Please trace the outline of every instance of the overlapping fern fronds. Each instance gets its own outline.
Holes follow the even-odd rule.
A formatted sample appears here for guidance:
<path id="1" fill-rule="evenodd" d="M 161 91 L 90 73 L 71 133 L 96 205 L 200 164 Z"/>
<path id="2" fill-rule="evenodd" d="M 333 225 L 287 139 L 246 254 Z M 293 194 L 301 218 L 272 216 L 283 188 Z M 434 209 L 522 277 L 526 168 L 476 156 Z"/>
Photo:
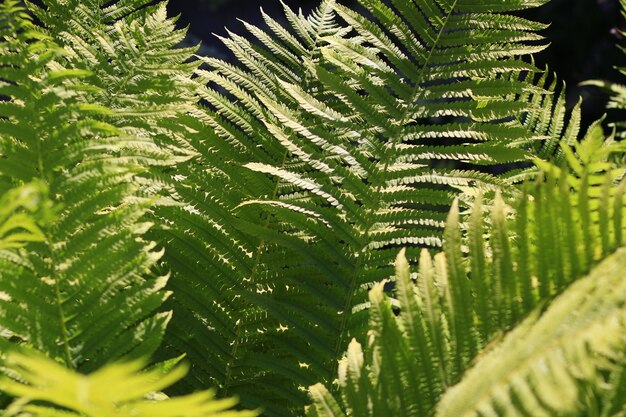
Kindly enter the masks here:
<path id="1" fill-rule="evenodd" d="M 409 277 L 409 266 L 403 253 L 396 261 L 397 315 L 379 283 L 370 293 L 372 308 L 367 348 L 353 340 L 339 370 L 340 398 L 334 398 L 321 384 L 310 388 L 315 403 L 310 415 L 327 416 L 427 415 L 435 408 L 440 416 L 547 415 L 579 411 L 585 415 L 594 414 L 594 400 L 608 411 L 624 405 L 618 394 L 623 391 L 624 305 L 623 249 L 613 252 L 624 245 L 624 196 L 623 164 L 607 161 L 609 152 L 625 153 L 623 147 L 609 139 L 603 142 L 599 125 L 594 125 L 574 153 L 564 145 L 564 153 L 571 167 L 544 166 L 546 180 L 530 185 L 521 201 L 514 206 L 515 217 L 508 219 L 509 209 L 496 197 L 490 222 L 484 222 L 482 205 L 474 205 L 467 227 L 467 241 L 463 243 L 456 206 L 450 213 L 445 234 L 444 253 L 432 257 L 427 251 L 422 251 L 416 285 Z M 537 320 L 545 303 L 564 290 L 564 294 Z M 456 387 L 446 390 L 459 381 L 469 367 L 474 367 Z M 501 343 L 497 339 L 521 322 Z M 571 283 L 588 273 L 580 283 Z M 493 351 L 488 342 L 499 345 Z M 620 362 L 614 368 L 609 361 Z"/>
<path id="2" fill-rule="evenodd" d="M 3 250 L 0 259 L 0 327 L 3 338 L 32 346 L 72 367 L 89 369 L 119 357 L 142 357 L 152 354 L 159 344 L 170 313 L 155 313 L 168 295 L 163 289 L 167 280 L 151 272 L 161 253 L 154 250 L 155 244 L 142 237 L 151 224 L 140 220 L 152 201 L 140 196 L 134 179 L 146 172 L 150 166 L 170 163 L 172 157 L 166 152 L 158 151 L 151 138 L 125 135 L 123 131 L 99 119 L 113 110 L 91 103 L 89 96 L 99 89 L 86 80 L 91 74 L 88 70 L 63 66 L 65 51 L 35 25 L 23 8 L 13 1 L 4 1 L 0 9 L 0 94 L 5 100 L 0 103 L 0 195 L 6 196 L 34 181 L 41 183 L 48 191 L 54 217 L 38 227 L 38 238 L 15 250 Z"/>
<path id="3" fill-rule="evenodd" d="M 251 406 L 262 404 L 267 415 L 289 415 L 306 401 L 306 392 L 297 388 L 330 376 L 328 349 L 323 355 L 317 350 L 319 333 L 292 325 L 292 310 L 307 305 L 309 293 L 327 297 L 316 288 L 306 283 L 291 289 L 289 299 L 269 298 L 268 293 L 284 292 L 285 287 L 278 279 L 285 274 L 309 275 L 314 270 L 303 255 L 307 252 L 306 244 L 287 235 L 271 234 L 296 244 L 291 251 L 249 231 L 256 230 L 267 234 L 266 225 L 275 222 L 272 216 L 261 214 L 256 210 L 232 210 L 247 200 L 277 195 L 277 185 L 273 180 L 242 168 L 245 163 L 262 161 L 268 164 L 278 164 L 291 158 L 259 118 L 265 107 L 250 94 L 249 86 L 277 93 L 275 73 L 305 73 L 299 56 L 319 56 L 319 36 L 332 34 L 341 29 L 332 20 L 331 2 L 324 1 L 310 18 L 286 10 L 296 33 L 291 33 L 268 16 L 264 16 L 274 35 L 265 35 L 256 29 L 256 34 L 276 44 L 277 48 L 258 48 L 238 37 L 226 41 L 240 60 L 251 63 L 251 68 L 238 68 L 221 61 L 204 58 L 214 71 L 198 71 L 198 81 L 214 83 L 208 88 L 201 87 L 199 93 L 212 107 L 203 109 L 205 115 L 186 135 L 199 156 L 187 164 L 179 165 L 179 173 L 184 179 L 175 187 L 186 206 L 174 206 L 158 211 L 168 226 L 159 232 L 166 246 L 166 261 L 173 269 L 171 283 L 174 293 L 173 301 L 176 312 L 165 341 L 167 355 L 186 352 L 194 364 L 186 381 L 188 387 L 210 384 L 218 385 L 224 393 L 235 393 L 241 397 L 242 403 Z M 312 86 L 319 82 L 305 76 L 301 81 Z M 275 312 L 282 311 L 282 317 L 268 315 L 270 305 Z M 228 90 L 236 100 L 222 95 L 224 89 Z M 293 44 L 279 46 L 280 37 Z M 285 338 L 288 330 L 298 335 Z"/>
<path id="4" fill-rule="evenodd" d="M 2 305 L 11 310 L 12 334 L 72 366 L 93 369 L 110 358 L 151 354 L 159 343 L 168 314 L 152 315 L 165 299 L 165 278 L 153 278 L 153 266 L 160 259 L 149 240 L 155 239 L 167 251 L 159 270 L 172 271 L 168 287 L 176 293 L 165 308 L 175 310 L 160 357 L 186 353 L 194 365 L 180 390 L 216 385 L 222 394 L 239 394 L 245 406 L 263 406 L 267 415 L 293 416 L 307 400 L 304 386 L 333 379 L 335 364 L 350 337 L 364 337 L 368 286 L 388 275 L 398 246 L 410 246 L 409 257 L 414 263 L 418 246 L 440 247 L 445 214 L 457 194 L 463 204 L 482 192 L 504 191 L 531 172 L 510 167 L 537 154 L 549 160 L 562 136 L 576 136 L 576 120 L 565 127 L 562 97 L 553 94 L 548 79 L 518 57 L 542 49 L 537 31 L 544 26 L 506 14 L 511 10 L 533 6 L 538 2 L 518 1 L 488 6 L 463 2 L 391 2 L 391 8 L 378 1 L 361 2 L 375 18 L 371 21 L 328 0 L 308 17 L 286 8 L 287 28 L 266 15 L 267 32 L 246 24 L 255 42 L 233 34 L 224 40 L 240 61 L 236 66 L 207 57 L 208 70 L 198 70 L 196 81 L 190 79 L 198 63 L 187 62 L 195 49 L 175 47 L 184 35 L 166 15 L 164 4 L 145 0 L 43 1 L 43 6 L 27 4 L 40 26 L 27 25 L 41 42 L 15 41 L 29 51 L 3 56 L 5 67 L 17 66 L 26 79 L 8 79 L 2 94 L 12 98 L 3 115 L 3 162 L 14 163 L 3 190 L 42 177 L 58 210 L 57 222 L 40 228 L 46 239 L 6 255 L 7 278 L 17 274 L 34 292 L 21 295 L 21 286 L 10 286 Z M 461 359 L 448 378 L 456 379 L 478 347 L 450 346 Z M 60 339 L 36 324 L 48 319 L 57 326 Z M 26 315 L 18 299 L 39 294 Z M 488 331 L 472 340 L 478 346 L 490 338 Z M 171 198 L 154 207 L 149 204 L 164 194 Z M 196 106 L 200 96 L 209 106 Z M 26 105 L 23 113 L 9 113 Z M 146 218 L 157 223 L 151 230 Z"/>
<path id="5" fill-rule="evenodd" d="M 496 414 L 500 416 L 539 415 L 612 415 L 626 407 L 626 399 L 619 394 L 625 389 L 618 382 L 626 365 L 625 349 L 626 313 L 624 306 L 626 264 L 624 258 L 625 252 L 623 247 L 592 269 L 589 275 L 575 283 L 553 302 L 541 317 L 531 316 L 511 331 L 501 343 L 482 357 L 459 384 L 448 391 L 437 407 L 436 416 L 484 416 Z"/>
<path id="6" fill-rule="evenodd" d="M 0 392 L 4 392 L 16 397 L 15 401 L 6 409 L 6 415 L 21 417 L 157 417 L 179 417 L 183 415 L 187 417 L 255 417 L 259 412 L 231 410 L 237 401 L 233 399 L 215 400 L 213 391 L 203 391 L 181 397 L 169 398 L 160 392 L 184 376 L 187 367 L 181 365 L 170 369 L 152 369 L 148 371 L 141 371 L 145 364 L 140 361 L 110 364 L 88 375 L 82 375 L 49 359 L 30 352 L 30 353 L 11 353 L 6 362 L 6 373 L 11 376 L 0 379 Z"/>
<path id="7" fill-rule="evenodd" d="M 592 415 L 611 416 L 618 415 L 626 405 L 624 386 L 626 313 L 624 308 L 625 256 L 623 248 L 608 257 L 587 276 L 571 286 L 538 318 L 539 312 L 527 318 L 494 347 L 487 348 L 458 385 L 452 387 L 441 397 L 441 381 L 429 390 L 427 384 L 446 374 L 446 361 L 422 367 L 419 349 L 427 296 L 420 286 L 416 287 L 409 277 L 408 263 L 402 255 L 397 262 L 397 280 L 402 312 L 397 318 L 383 291 L 383 285 L 376 285 L 369 294 L 372 304 L 371 334 L 365 353 L 359 343 L 353 340 L 339 369 L 340 399 L 336 399 L 321 385 L 311 386 L 311 394 L 315 402 L 307 415 L 322 417 L 398 415 L 422 416 L 431 412 L 433 405 L 437 416 L 507 416 Z"/>
<path id="8" fill-rule="evenodd" d="M 175 301 L 195 308 L 179 315 L 166 342 L 175 351 L 191 351 L 195 358 L 216 357 L 215 361 L 196 360 L 190 378 L 219 384 L 225 392 L 241 394 L 244 404 L 268 403 L 267 415 L 288 415 L 279 405 L 305 402 L 301 388 L 317 380 L 331 380 L 335 364 L 350 336 L 363 335 L 367 320 L 367 287 L 388 275 L 398 247 L 410 245 L 409 258 L 415 262 L 417 246 L 440 247 L 445 216 L 456 194 L 466 203 L 479 190 L 490 193 L 529 176 L 529 170 L 512 169 L 538 153 L 549 160 L 562 136 L 576 137 L 576 121 L 566 125 L 562 96 L 553 94 L 548 77 L 540 78 L 538 69 L 519 58 L 544 48 L 537 32 L 545 26 L 512 16 L 509 12 L 542 3 L 526 1 L 480 4 L 461 2 L 399 2 L 362 1 L 362 5 L 375 17 L 372 21 L 330 0 L 326 0 L 308 17 L 284 7 L 289 25 L 283 26 L 265 14 L 268 31 L 245 24 L 253 40 L 233 34 L 223 40 L 240 62 L 234 65 L 212 58 L 204 59 L 210 69 L 198 71 L 198 81 L 209 84 L 198 92 L 207 103 L 204 121 L 215 130 L 216 136 L 197 134 L 199 159 L 182 173 L 190 181 L 180 190 L 189 206 L 170 209 L 168 261 L 174 266 Z M 219 183 L 221 187 L 206 189 L 205 183 Z M 191 241 L 183 238 L 193 228 Z M 203 340 L 202 348 L 190 341 Z"/>

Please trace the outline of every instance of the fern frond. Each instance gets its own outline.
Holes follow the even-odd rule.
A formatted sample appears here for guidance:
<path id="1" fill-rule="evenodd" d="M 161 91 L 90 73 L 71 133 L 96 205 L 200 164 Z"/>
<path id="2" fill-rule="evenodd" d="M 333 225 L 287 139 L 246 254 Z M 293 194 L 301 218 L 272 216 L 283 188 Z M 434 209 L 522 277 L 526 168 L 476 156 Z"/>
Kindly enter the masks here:
<path id="1" fill-rule="evenodd" d="M 88 80 L 101 89 L 88 100 L 106 104 L 112 111 L 102 119 L 127 134 L 148 138 L 178 157 L 176 170 L 159 168 L 141 174 L 149 179 L 142 186 L 142 191 L 175 197 L 177 203 L 156 206 L 150 211 L 158 227 L 148 233 L 165 247 L 167 255 L 163 269 L 172 271 L 173 278 L 168 288 L 176 292 L 176 298 L 165 307 L 175 310 L 175 323 L 171 326 L 165 346 L 158 354 L 161 358 L 184 352 L 193 360 L 194 366 L 187 380 L 194 388 L 218 384 L 223 395 L 248 373 L 250 381 L 263 372 L 257 369 L 247 372 L 241 370 L 242 353 L 262 350 L 256 347 L 267 340 L 257 330 L 269 327 L 262 310 L 240 295 L 263 288 L 247 288 L 244 280 L 253 270 L 257 256 L 249 255 L 262 251 L 256 238 L 251 239 L 235 228 L 231 209 L 242 201 L 241 193 L 261 189 L 258 182 L 248 182 L 246 187 L 239 186 L 241 175 L 231 162 L 239 150 L 235 144 L 216 153 L 218 142 L 206 117 L 196 106 L 196 84 L 190 83 L 191 74 L 199 62 L 186 62 L 195 49 L 175 48 L 185 32 L 174 28 L 175 19 L 166 19 L 165 3 L 151 4 L 145 1 L 91 2 L 73 2 L 72 14 L 64 2 L 47 1 L 44 8 L 31 7 L 49 33 L 69 51 L 67 65 L 88 69 L 94 76 Z M 301 398 L 294 403 L 302 402 L 306 395 L 293 390 L 289 395 Z M 247 148 L 262 154 L 266 151 L 253 144 Z M 253 389 L 240 388 L 238 392 L 259 392 L 258 385 Z M 286 386 L 288 381 L 282 380 L 266 386 Z M 244 397 L 243 401 L 249 404 L 262 402 Z M 225 184 L 208 188 L 206 184 Z M 203 98 L 211 94 L 202 90 Z M 232 108 L 225 102 L 224 108 Z"/>
<path id="2" fill-rule="evenodd" d="M 301 56 L 319 56 L 320 37 L 343 30 L 332 21 L 332 2 L 324 1 L 309 18 L 285 9 L 292 27 L 285 28 L 265 14 L 271 34 L 265 34 L 248 25 L 264 46 L 253 45 L 237 38 L 237 42 L 225 40 L 241 60 L 250 63 L 250 68 L 242 68 L 211 58 L 203 58 L 213 71 L 198 70 L 198 82 L 218 84 L 219 88 L 200 88 L 198 94 L 210 105 L 185 120 L 187 139 L 199 157 L 177 167 L 181 180 L 173 186 L 185 205 L 159 208 L 157 212 L 165 225 L 157 230 L 166 248 L 165 260 L 173 271 L 171 283 L 174 295 L 171 305 L 176 312 L 165 342 L 164 357 L 186 352 L 194 364 L 186 381 L 189 388 L 200 385 L 217 385 L 223 394 L 238 393 L 243 405 L 254 406 L 262 404 L 267 415 L 290 415 L 307 401 L 305 392 L 297 387 L 331 375 L 327 363 L 331 357 L 332 336 L 298 324 L 310 314 L 306 307 L 312 294 L 318 294 L 338 309 L 342 301 L 334 294 L 323 291 L 316 285 L 291 286 L 281 280 L 281 276 L 295 277 L 315 272 L 308 262 L 305 227 L 301 235 L 292 223 L 274 222 L 274 216 L 250 207 L 264 204 L 267 196 L 277 196 L 280 191 L 277 182 L 241 167 L 249 163 L 280 169 L 290 158 L 282 145 L 260 120 L 266 110 L 264 104 L 256 99 L 254 91 L 261 89 L 272 95 L 280 73 L 294 83 L 304 71 Z M 268 205 L 266 211 L 286 212 L 298 207 L 287 202 Z M 266 227 L 271 223 L 294 232 L 298 237 Z M 303 209 L 299 221 L 310 223 L 312 212 Z M 317 80 L 301 79 L 300 88 L 317 85 Z M 320 254 L 319 265 L 329 264 L 326 254 Z M 326 314 L 328 322 L 335 320 L 330 309 Z M 271 316 L 267 311 L 269 307 L 278 314 Z M 241 101 L 224 95 L 224 90 Z M 284 246 L 292 246 L 298 250 L 286 250 Z"/>
<path id="3" fill-rule="evenodd" d="M 84 99 L 89 105 L 96 104 L 103 105 L 111 111 L 101 116 L 103 120 L 121 129 L 125 134 L 140 137 L 149 137 L 161 148 L 154 151 L 166 151 L 172 156 L 176 156 L 182 161 L 193 155 L 193 151 L 185 139 L 184 124 L 171 122 L 179 117 L 194 112 L 197 99 L 191 77 L 198 63 L 189 61 L 198 48 L 177 48 L 178 44 L 185 38 L 185 30 L 175 29 L 176 19 L 168 18 L 165 3 L 140 0 L 109 2 L 100 1 L 72 2 L 73 6 L 54 0 L 44 1 L 44 8 L 28 2 L 29 10 L 43 23 L 41 29 L 64 48 L 63 65 L 70 68 L 89 71 L 89 75 L 84 79 L 93 93 Z M 86 88 L 83 84 L 74 88 Z"/>
<path id="4" fill-rule="evenodd" d="M 624 357 L 626 316 L 624 309 L 624 270 L 624 249 L 620 249 L 593 269 L 588 276 L 575 283 L 553 302 L 540 318 L 531 316 L 511 331 L 498 346 L 484 355 L 458 385 L 446 392 L 436 410 L 436 416 L 486 416 L 553 415 L 557 414 L 586 415 L 593 412 L 594 397 L 599 396 L 610 387 L 603 387 L 603 372 L 616 370 L 625 365 Z M 620 402 L 624 406 L 623 397 Z"/>
<path id="5" fill-rule="evenodd" d="M 215 400 L 213 391 L 203 391 L 185 396 L 170 398 L 160 392 L 184 376 L 186 369 L 184 365 L 168 370 L 157 369 L 141 371 L 146 364 L 140 361 L 112 364 L 107 365 L 87 375 L 82 375 L 51 360 L 32 353 L 10 353 L 5 364 L 7 377 L 0 380 L 0 390 L 15 397 L 15 401 L 6 410 L 7 415 L 15 416 L 66 417 L 76 416 L 95 417 L 113 416 L 126 417 L 177 417 L 183 415 L 191 417 L 250 417 L 257 416 L 259 412 L 249 411 L 234 411 L 235 399 Z"/>
<path id="6" fill-rule="evenodd" d="M 162 290 L 168 278 L 156 276 L 152 270 L 161 255 L 153 243 L 142 237 L 152 225 L 140 219 L 154 200 L 140 193 L 141 181 L 136 181 L 150 166 L 168 163 L 169 155 L 158 151 L 150 139 L 125 135 L 121 129 L 98 119 L 112 111 L 108 107 L 87 105 L 93 89 L 86 80 L 90 72 L 62 66 L 64 51 L 35 26 L 23 8 L 10 1 L 0 5 L 0 48 L 7 59 L 0 67 L 3 80 L 0 91 L 7 99 L 0 107 L 0 191 L 3 195 L 15 186 L 19 187 L 34 181 L 42 182 L 49 192 L 54 218 L 39 226 L 40 237 L 16 252 L 3 251 L 0 257 L 0 287 L 3 295 L 0 301 L 0 326 L 3 338 L 35 347 L 53 358 L 61 358 L 67 366 L 89 369 L 115 358 L 148 356 L 157 349 L 170 313 L 155 313 L 169 294 Z"/>

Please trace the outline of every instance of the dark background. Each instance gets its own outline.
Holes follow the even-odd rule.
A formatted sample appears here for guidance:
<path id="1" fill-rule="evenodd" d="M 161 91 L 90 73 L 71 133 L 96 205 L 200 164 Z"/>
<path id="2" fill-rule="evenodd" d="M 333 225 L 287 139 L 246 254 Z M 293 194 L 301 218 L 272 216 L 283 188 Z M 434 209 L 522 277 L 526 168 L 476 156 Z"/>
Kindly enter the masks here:
<path id="1" fill-rule="evenodd" d="M 551 44 L 549 48 L 535 57 L 540 67 L 547 66 L 558 74 L 559 79 L 566 82 L 568 103 L 571 108 L 581 96 L 583 100 L 583 127 L 600 117 L 605 111 L 607 95 L 596 88 L 578 86 L 580 82 L 590 79 L 605 79 L 625 83 L 626 79 L 615 70 L 614 66 L 626 66 L 626 55 L 617 49 L 616 44 L 626 45 L 626 41 L 617 30 L 626 30 L 626 25 L 620 11 L 618 0 L 553 0 L 546 5 L 520 13 L 523 17 L 552 24 L 543 34 Z M 172 15 L 180 15 L 180 26 L 189 25 L 189 42 L 194 43 L 202 42 L 201 54 L 233 59 L 214 35 L 227 35 L 226 28 L 241 35 L 246 32 L 238 18 L 255 25 L 263 27 L 260 8 L 278 21 L 283 21 L 284 14 L 279 0 L 171 0 L 169 10 Z M 319 4 L 319 0 L 282 0 L 291 7 L 308 12 Z M 609 112 L 609 121 L 622 116 Z M 355 0 L 341 0 L 344 5 L 353 5 Z"/>

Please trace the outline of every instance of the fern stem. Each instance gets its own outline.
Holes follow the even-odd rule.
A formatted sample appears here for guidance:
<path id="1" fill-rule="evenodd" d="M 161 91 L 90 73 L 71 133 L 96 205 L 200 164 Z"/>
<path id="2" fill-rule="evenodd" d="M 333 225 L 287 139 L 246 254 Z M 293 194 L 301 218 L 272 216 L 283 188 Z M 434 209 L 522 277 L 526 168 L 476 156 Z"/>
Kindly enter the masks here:
<path id="1" fill-rule="evenodd" d="M 234 366 L 240 340 L 241 340 L 241 323 L 242 319 L 238 319 L 236 323 L 235 336 L 233 343 L 229 360 L 226 367 L 226 372 L 224 386 L 223 390 L 225 396 L 228 395 L 228 390 L 232 380 L 232 370 Z"/>
<path id="2" fill-rule="evenodd" d="M 73 366 L 73 361 L 71 353 L 67 327 L 66 326 L 66 321 L 65 314 L 63 308 L 63 302 L 61 298 L 61 292 L 58 280 L 55 276 L 54 278 L 55 286 L 55 294 L 60 324 L 60 327 L 63 340 L 63 349 L 65 357 L 64 360 L 67 367 L 72 368 Z"/>
<path id="3" fill-rule="evenodd" d="M 63 352 L 65 365 L 71 369 L 73 366 L 73 361 L 70 349 L 68 330 L 66 324 L 66 320 L 65 313 L 63 309 L 63 303 L 61 295 L 61 290 L 55 268 L 58 264 L 54 256 L 54 250 L 47 235 L 46 241 L 48 245 L 48 249 L 50 253 L 51 277 L 54 282 L 55 299 L 63 345 Z M 37 159 L 39 174 L 42 181 L 46 184 L 50 185 L 51 181 L 46 175 L 43 155 L 45 151 L 43 145 L 44 137 L 40 135 L 37 141 L 37 150 L 38 152 Z"/>
<path id="4" fill-rule="evenodd" d="M 455 0 L 445 18 L 442 23 L 436 38 L 433 43 L 432 47 L 430 49 L 427 57 L 425 61 L 420 70 L 422 73 L 429 64 L 433 54 L 439 42 L 443 32 L 448 22 L 448 21 L 458 2 L 458 0 Z M 419 90 L 419 83 L 416 83 L 415 88 L 412 99 L 414 101 Z M 408 108 L 405 108 L 403 117 L 401 122 L 405 122 L 405 119 L 408 113 Z"/>

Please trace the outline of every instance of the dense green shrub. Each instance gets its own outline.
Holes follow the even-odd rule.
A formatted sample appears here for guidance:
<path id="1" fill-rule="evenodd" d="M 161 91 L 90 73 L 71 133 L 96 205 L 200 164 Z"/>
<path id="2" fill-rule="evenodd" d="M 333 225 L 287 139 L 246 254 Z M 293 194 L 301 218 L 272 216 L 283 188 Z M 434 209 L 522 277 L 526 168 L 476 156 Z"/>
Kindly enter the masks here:
<path id="1" fill-rule="evenodd" d="M 255 415 L 369 416 L 620 415 L 626 404 L 623 258 L 624 146 L 596 122 L 579 142 L 580 108 L 567 109 L 555 76 L 534 66 L 531 55 L 547 46 L 539 32 L 546 26 L 517 16 L 516 11 L 541 5 L 548 0 L 359 0 L 364 14 L 328 0 L 307 16 L 285 7 L 286 27 L 264 14 L 265 29 L 246 24 L 249 33 L 221 39 L 238 60 L 234 63 L 194 55 L 196 48 L 177 48 L 185 35 L 166 14 L 165 3 L 148 0 L 44 0 L 41 5 L 4 0 L 0 9 L 0 347 L 6 376 L 0 383 L 8 415 L 168 416 Z M 190 368 L 187 377 L 175 365 L 183 356 Z M 234 395 L 248 412 L 230 411 Z"/>

